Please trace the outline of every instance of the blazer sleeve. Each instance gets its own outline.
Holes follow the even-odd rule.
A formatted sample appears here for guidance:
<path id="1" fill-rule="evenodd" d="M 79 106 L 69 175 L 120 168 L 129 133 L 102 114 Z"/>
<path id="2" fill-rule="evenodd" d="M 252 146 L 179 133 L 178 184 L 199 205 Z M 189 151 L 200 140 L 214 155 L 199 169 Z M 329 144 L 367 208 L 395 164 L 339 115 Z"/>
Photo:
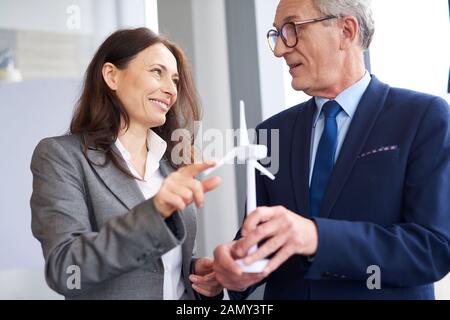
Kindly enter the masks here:
<path id="1" fill-rule="evenodd" d="M 389 226 L 383 226 L 372 223 L 315 218 L 319 234 L 319 244 L 317 253 L 305 278 L 312 280 L 332 280 L 341 279 L 365 281 L 369 278 L 368 266 L 377 265 L 380 269 L 381 285 L 397 287 L 405 287 L 425 285 L 440 280 L 450 271 L 450 121 L 448 104 L 440 98 L 434 98 L 425 112 L 410 150 L 403 193 L 403 222 Z"/>
<path id="2" fill-rule="evenodd" d="M 112 219 L 98 230 L 94 230 L 88 199 L 83 179 L 83 173 L 78 163 L 56 139 L 43 139 L 36 148 L 32 157 L 31 168 L 33 176 L 33 192 L 30 202 L 32 214 L 32 233 L 41 243 L 45 260 L 45 274 L 48 285 L 57 292 L 65 296 L 75 296 L 89 290 L 98 284 L 141 267 L 149 261 L 159 259 L 162 255 L 183 242 L 186 235 L 185 227 L 178 212 L 174 213 L 172 218 L 178 232 L 177 234 L 172 233 L 164 219 L 155 209 L 152 198 L 141 203 L 125 214 Z M 68 271 L 71 266 L 79 267 L 81 278 L 81 290 L 69 290 L 67 283 L 69 276 Z"/>

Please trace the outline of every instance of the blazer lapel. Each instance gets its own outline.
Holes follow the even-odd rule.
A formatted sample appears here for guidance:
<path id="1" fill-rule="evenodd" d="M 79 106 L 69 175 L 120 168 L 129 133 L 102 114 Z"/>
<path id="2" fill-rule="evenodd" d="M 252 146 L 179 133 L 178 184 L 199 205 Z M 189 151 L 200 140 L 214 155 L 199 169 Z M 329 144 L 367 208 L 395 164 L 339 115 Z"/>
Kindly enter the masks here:
<path id="1" fill-rule="evenodd" d="M 309 182 L 310 160 L 311 136 L 313 118 L 316 107 L 314 99 L 310 99 L 298 112 L 297 119 L 294 125 L 291 150 L 291 163 L 292 181 L 295 197 L 297 209 L 297 213 L 305 216 L 309 216 Z"/>
<path id="2" fill-rule="evenodd" d="M 351 171 L 354 166 L 358 156 L 361 152 L 372 129 L 385 103 L 390 87 L 382 83 L 373 75 L 371 83 L 363 96 L 351 124 L 338 158 L 329 183 L 326 189 L 320 213 L 320 217 L 328 217 L 331 213 L 331 211 Z"/>
<path id="3" fill-rule="evenodd" d="M 145 200 L 143 195 L 134 179 L 125 175 L 117 169 L 110 160 L 105 166 L 97 165 L 92 165 L 93 170 L 97 172 L 98 175 L 107 187 L 116 197 L 122 203 L 130 210 L 137 205 Z M 105 161 L 105 156 L 104 152 L 93 148 L 89 148 L 87 154 L 91 161 L 96 164 L 103 164 Z M 120 156 L 120 154 L 117 149 L 113 146 L 115 154 L 119 155 L 119 160 L 126 169 L 126 163 Z"/>
<path id="4" fill-rule="evenodd" d="M 164 158 L 163 157 L 160 161 L 160 171 L 163 177 L 165 178 L 170 174 L 176 170 L 170 165 L 168 160 Z"/>

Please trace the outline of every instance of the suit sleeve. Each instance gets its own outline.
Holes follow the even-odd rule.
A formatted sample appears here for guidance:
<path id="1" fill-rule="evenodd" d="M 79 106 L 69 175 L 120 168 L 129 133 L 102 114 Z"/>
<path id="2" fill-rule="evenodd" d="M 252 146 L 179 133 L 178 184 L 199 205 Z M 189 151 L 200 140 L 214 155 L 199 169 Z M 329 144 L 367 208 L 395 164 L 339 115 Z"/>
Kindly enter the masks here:
<path id="1" fill-rule="evenodd" d="M 368 279 L 368 266 L 377 265 L 381 271 L 380 275 L 382 286 L 405 287 L 425 285 L 440 280 L 450 271 L 450 126 L 449 107 L 443 99 L 435 98 L 425 113 L 418 129 L 410 151 L 403 193 L 403 222 L 389 226 L 383 226 L 371 223 L 343 221 L 315 218 L 319 234 L 319 244 L 317 253 L 305 278 L 312 280 L 342 279 L 364 281 Z"/>
<path id="2" fill-rule="evenodd" d="M 112 219 L 102 226 L 100 230 L 95 230 L 90 210 L 81 170 L 77 164 L 57 141 L 45 138 L 36 148 L 32 158 L 31 169 L 33 176 L 33 191 L 30 203 L 32 214 L 32 233 L 41 243 L 45 260 L 46 281 L 53 290 L 65 296 L 75 296 L 89 290 L 100 283 L 141 267 L 151 259 L 159 259 L 162 255 L 183 242 L 186 231 L 178 212 L 174 213 L 173 220 L 179 234 L 173 234 L 162 217 L 155 208 L 152 199 L 145 201 L 123 215 Z M 79 266 L 81 278 L 81 290 L 69 290 L 67 284 L 69 275 L 67 271 L 70 266 Z"/>

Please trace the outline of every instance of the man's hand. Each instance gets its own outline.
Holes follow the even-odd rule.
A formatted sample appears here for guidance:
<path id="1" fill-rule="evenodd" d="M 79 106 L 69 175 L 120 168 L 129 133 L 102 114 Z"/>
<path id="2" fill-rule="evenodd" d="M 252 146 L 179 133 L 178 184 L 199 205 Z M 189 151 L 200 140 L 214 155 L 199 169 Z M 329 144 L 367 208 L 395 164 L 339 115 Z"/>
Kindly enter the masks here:
<path id="1" fill-rule="evenodd" d="M 276 252 L 274 257 L 270 260 L 263 273 L 267 275 L 274 271 L 284 262 L 293 255 L 299 255 L 310 256 L 316 253 L 318 245 L 318 233 L 316 225 L 312 220 L 306 219 L 295 213 L 281 206 L 275 207 L 260 207 L 247 216 L 241 230 L 242 238 L 235 243 L 233 250 L 233 255 L 244 259 L 244 264 L 251 264 L 256 261 L 267 257 Z M 265 239 L 266 241 L 257 251 L 250 255 L 246 256 L 249 249 L 254 245 Z"/>
<path id="2" fill-rule="evenodd" d="M 213 270 L 213 260 L 209 258 L 205 257 L 206 258 L 199 258 L 195 263 L 194 271 L 194 275 L 190 275 L 189 278 L 192 283 L 192 288 L 197 292 L 204 296 L 209 297 L 214 297 L 218 295 L 224 289 L 216 279 L 215 273 Z"/>
<path id="3" fill-rule="evenodd" d="M 255 274 L 247 273 L 243 273 L 241 269 L 235 261 L 237 257 L 232 255 L 233 247 L 236 243 L 235 241 L 227 244 L 218 246 L 214 252 L 214 270 L 216 274 L 216 278 L 222 286 L 228 289 L 236 291 L 240 291 L 247 288 L 252 285 L 259 282 L 265 278 L 267 274 L 261 273 Z"/>
<path id="4" fill-rule="evenodd" d="M 205 162 L 205 163 L 189 165 L 181 168 L 171 174 L 164 180 L 160 189 L 154 198 L 154 204 L 157 210 L 165 218 L 169 218 L 176 210 L 182 210 L 191 203 L 194 201 L 198 209 L 203 206 L 204 198 L 204 193 L 208 192 L 216 188 L 220 183 L 220 178 L 215 176 L 202 181 L 195 179 L 195 176 L 205 170 L 214 166 L 215 162 Z"/>

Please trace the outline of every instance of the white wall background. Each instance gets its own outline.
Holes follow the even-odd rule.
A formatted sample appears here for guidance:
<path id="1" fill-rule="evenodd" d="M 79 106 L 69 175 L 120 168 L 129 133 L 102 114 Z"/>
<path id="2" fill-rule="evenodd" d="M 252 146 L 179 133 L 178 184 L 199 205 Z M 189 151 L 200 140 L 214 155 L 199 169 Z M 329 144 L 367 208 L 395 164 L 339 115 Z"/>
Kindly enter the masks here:
<path id="1" fill-rule="evenodd" d="M 293 106 L 292 99 L 296 99 L 298 96 L 289 84 L 285 82 L 286 75 L 284 70 L 286 65 L 285 60 L 276 58 L 268 45 L 266 37 L 267 31 L 273 28 L 274 13 L 278 4 L 278 0 L 266 0 L 262 1 L 255 1 L 257 32 L 257 38 L 259 67 L 262 116 L 264 120 L 279 112 L 284 108 L 289 106 Z M 290 89 L 290 94 L 286 94 L 286 88 Z M 286 74 L 290 79 L 290 73 Z"/>
<path id="2" fill-rule="evenodd" d="M 40 245 L 31 233 L 31 214 L 29 204 L 32 188 L 32 181 L 30 169 L 31 155 L 39 140 L 45 137 L 64 134 L 67 130 L 80 83 L 79 79 L 58 80 L 36 80 L 19 83 L 0 83 L 0 112 L 4 120 L 0 129 L 0 144 L 1 148 L 0 163 L 2 183 L 0 185 L 0 299 L 48 298 L 56 296 L 45 286 L 43 268 L 44 262 Z"/>
<path id="3" fill-rule="evenodd" d="M 25 30 L 36 31 L 41 31 L 65 33 L 82 33 L 89 34 L 93 32 L 94 27 L 93 10 L 94 2 L 90 0 L 23 0 L 2 0 L 0 3 L 0 28 Z M 79 7 L 82 13 L 80 21 L 80 28 L 71 30 L 67 29 L 67 9 L 73 5 Z"/>

